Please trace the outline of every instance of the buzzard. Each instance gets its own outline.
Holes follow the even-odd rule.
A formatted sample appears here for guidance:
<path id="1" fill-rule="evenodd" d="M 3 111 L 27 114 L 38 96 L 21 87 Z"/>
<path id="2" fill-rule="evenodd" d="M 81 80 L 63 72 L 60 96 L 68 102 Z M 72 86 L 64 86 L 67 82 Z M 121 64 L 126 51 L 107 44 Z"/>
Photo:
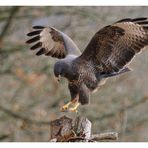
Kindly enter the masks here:
<path id="1" fill-rule="evenodd" d="M 84 105 L 89 103 L 90 93 L 95 91 L 96 89 L 100 87 L 105 80 L 110 77 L 119 75 L 124 73 L 130 71 L 129 64 L 135 55 L 141 51 L 141 49 L 148 45 L 148 18 L 137 18 L 133 19 L 127 18 L 118 21 L 99 30 L 93 37 L 88 44 L 85 49 L 82 53 L 76 45 L 71 38 L 64 33 L 53 27 L 34 26 L 33 31 L 28 33 L 27 36 L 32 37 L 25 43 L 33 44 L 30 49 L 35 50 L 39 49 L 36 54 L 37 56 L 42 55 L 53 57 L 58 59 L 54 66 L 54 74 L 58 81 L 61 77 L 65 77 L 68 81 L 68 86 L 70 93 L 71 97 L 71 101 L 64 105 L 61 109 L 61 111 L 77 111 L 77 109 L 80 104 Z"/>

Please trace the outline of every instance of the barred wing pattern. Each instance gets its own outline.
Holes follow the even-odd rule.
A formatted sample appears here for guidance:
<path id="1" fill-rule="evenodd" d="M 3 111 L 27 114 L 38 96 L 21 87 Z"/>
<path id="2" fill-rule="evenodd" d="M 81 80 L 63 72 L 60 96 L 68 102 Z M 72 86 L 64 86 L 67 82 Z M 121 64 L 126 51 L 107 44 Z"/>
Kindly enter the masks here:
<path id="1" fill-rule="evenodd" d="M 71 39 L 71 38 L 67 36 L 67 35 L 60 31 L 52 27 L 34 26 L 33 28 L 34 30 L 26 35 L 32 38 L 25 42 L 29 44 L 35 43 L 34 44 L 30 49 L 33 50 L 35 50 L 39 49 L 39 51 L 35 54 L 38 55 L 38 56 L 44 54 L 44 55 L 53 57 L 61 59 L 66 57 L 68 54 L 72 54 L 81 53 L 75 44 Z"/>
<path id="2" fill-rule="evenodd" d="M 90 60 L 94 63 L 95 67 L 99 73 L 110 73 L 117 72 L 120 70 L 131 61 L 135 54 L 137 53 L 143 48 L 148 45 L 148 19 L 146 18 L 138 18 L 134 19 L 127 19 L 121 20 L 113 24 L 114 25 L 107 26 L 102 29 L 96 33 L 80 57 L 84 60 Z"/>

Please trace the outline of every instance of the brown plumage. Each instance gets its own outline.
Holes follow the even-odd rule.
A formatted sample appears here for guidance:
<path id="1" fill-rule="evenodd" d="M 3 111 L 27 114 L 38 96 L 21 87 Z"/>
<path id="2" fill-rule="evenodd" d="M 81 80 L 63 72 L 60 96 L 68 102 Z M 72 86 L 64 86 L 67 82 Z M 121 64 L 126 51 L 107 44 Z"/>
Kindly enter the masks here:
<path id="1" fill-rule="evenodd" d="M 31 47 L 31 50 L 36 50 L 34 49 L 40 48 L 37 55 L 43 54 L 61 59 L 55 64 L 54 69 L 54 73 L 56 77 L 62 76 L 67 78 L 69 82 L 69 88 L 71 96 L 72 103 L 77 101 L 83 104 L 87 104 L 89 101 L 89 94 L 98 88 L 106 78 L 124 73 L 131 70 L 127 66 L 136 54 L 140 52 L 144 47 L 148 45 L 148 18 L 138 18 L 134 19 L 126 18 L 128 19 L 123 19 L 111 25 L 105 27 L 100 30 L 95 34 L 82 54 L 80 52 L 78 48 L 70 38 L 62 32 L 54 28 L 50 27 L 35 26 L 33 32 L 28 33 L 28 36 L 36 36 L 26 42 L 29 43 L 38 42 Z M 63 110 L 67 109 L 68 105 L 63 107 Z"/>
<path id="2" fill-rule="evenodd" d="M 55 57 L 60 58 L 64 58 L 66 55 L 67 54 L 66 51 L 64 44 L 63 37 L 54 29 L 50 27 L 34 26 L 35 31 L 33 31 L 27 34 L 29 36 L 36 36 L 32 38 L 27 41 L 26 43 L 32 43 L 37 41 L 38 42 L 34 44 L 30 49 L 32 50 L 36 50 L 37 48 L 41 48 L 40 49 L 36 54 L 36 55 L 40 55 L 45 54 L 47 56 Z"/>
<path id="3" fill-rule="evenodd" d="M 127 19 L 121 20 L 114 24 L 109 26 L 105 27 L 96 33 L 89 44 L 86 49 L 83 53 L 81 57 L 85 59 L 90 60 L 91 59 L 97 67 L 97 69 L 99 72 L 107 73 L 119 71 L 121 69 L 127 64 L 129 63 L 136 53 L 138 53 L 141 49 L 147 45 L 148 45 L 148 26 L 144 26 L 144 24 L 148 25 L 148 21 L 147 18 L 141 18 L 139 19 Z"/>

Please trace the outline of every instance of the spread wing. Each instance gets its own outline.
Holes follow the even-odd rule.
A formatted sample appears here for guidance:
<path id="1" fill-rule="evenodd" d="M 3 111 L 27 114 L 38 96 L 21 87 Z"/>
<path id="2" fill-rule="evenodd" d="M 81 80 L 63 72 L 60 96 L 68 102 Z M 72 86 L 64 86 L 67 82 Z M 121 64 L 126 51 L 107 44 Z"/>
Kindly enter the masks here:
<path id="1" fill-rule="evenodd" d="M 117 72 L 120 70 L 131 61 L 135 54 L 137 53 L 143 48 L 148 45 L 148 19 L 146 18 L 138 18 L 134 19 L 127 19 L 121 20 L 111 25 L 105 27 L 96 33 L 80 57 L 80 59 L 91 61 L 95 66 L 95 67 L 99 73 L 110 73 Z"/>
<path id="2" fill-rule="evenodd" d="M 72 39 L 62 32 L 52 27 L 34 26 L 33 28 L 34 30 L 26 35 L 32 38 L 27 41 L 26 42 L 26 43 L 31 44 L 33 44 L 31 48 L 29 49 L 34 50 L 39 49 L 37 53 L 35 54 L 38 55 L 38 56 L 44 54 L 44 55 L 53 57 L 61 59 L 61 58 L 65 58 L 68 54 L 79 55 L 80 55 L 81 52 L 72 40 Z"/>

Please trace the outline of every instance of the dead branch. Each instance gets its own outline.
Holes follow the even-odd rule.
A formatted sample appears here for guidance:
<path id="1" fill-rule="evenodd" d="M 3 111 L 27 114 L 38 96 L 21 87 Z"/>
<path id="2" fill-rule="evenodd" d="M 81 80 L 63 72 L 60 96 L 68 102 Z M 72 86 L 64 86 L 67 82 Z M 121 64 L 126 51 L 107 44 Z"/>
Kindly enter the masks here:
<path id="1" fill-rule="evenodd" d="M 94 140 L 97 141 L 107 141 L 118 140 L 118 133 L 114 132 L 106 132 L 108 133 L 104 133 L 96 134 L 92 135 L 90 139 L 94 141 Z"/>
<path id="2" fill-rule="evenodd" d="M 88 142 L 105 141 L 117 140 L 118 138 L 118 133 L 114 132 L 101 133 L 99 134 L 91 135 L 91 123 L 87 118 L 78 116 L 75 120 L 74 118 L 74 120 L 65 116 L 62 117 L 51 122 L 50 126 L 51 128 L 51 133 L 50 142 Z"/>
<path id="3" fill-rule="evenodd" d="M 26 122 L 27 123 L 39 125 L 43 124 L 44 125 L 49 125 L 50 123 L 50 121 L 38 121 L 34 119 L 31 119 L 19 114 L 15 113 L 12 111 L 0 105 L 0 110 L 7 114 L 8 115 L 14 118 L 22 120 Z"/>
<path id="4" fill-rule="evenodd" d="M 4 135 L 0 135 L 0 141 L 4 140 L 5 139 L 9 138 L 10 135 L 8 134 L 2 134 Z"/>

